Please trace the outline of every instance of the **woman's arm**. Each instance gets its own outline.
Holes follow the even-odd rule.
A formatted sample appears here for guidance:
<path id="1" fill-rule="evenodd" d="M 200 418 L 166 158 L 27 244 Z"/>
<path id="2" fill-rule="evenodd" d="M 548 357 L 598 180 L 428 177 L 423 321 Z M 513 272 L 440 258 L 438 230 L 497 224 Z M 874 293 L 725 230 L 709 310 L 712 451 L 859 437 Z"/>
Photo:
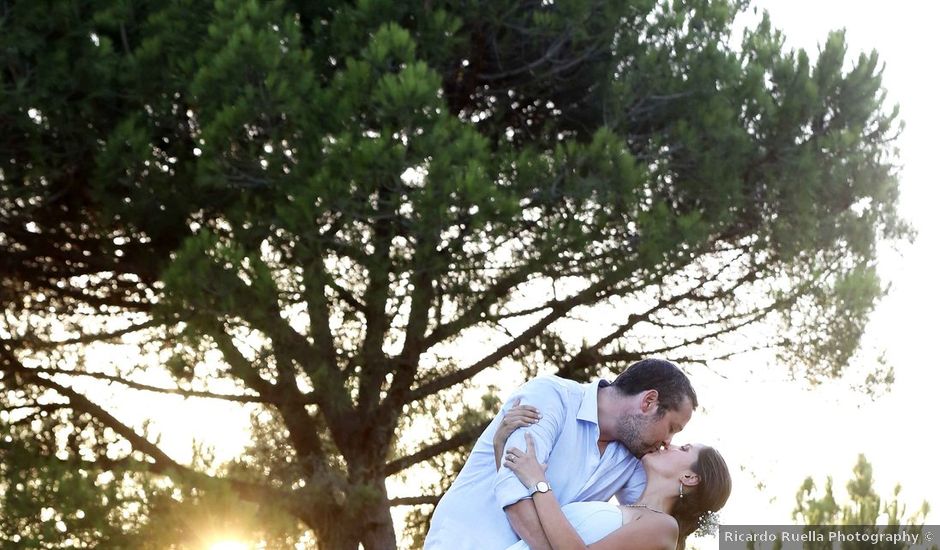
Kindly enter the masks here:
<path id="1" fill-rule="evenodd" d="M 582 550 L 587 548 L 583 540 L 570 523 L 562 511 L 557 499 L 551 490 L 546 493 L 535 492 L 532 497 L 540 523 L 549 542 L 554 550 Z M 525 437 L 527 448 L 525 452 L 513 447 L 507 451 L 504 465 L 516 474 L 524 485 L 531 488 L 541 481 L 547 481 L 545 474 L 545 467 L 539 463 L 536 455 L 535 440 L 526 432 Z"/>
<path id="2" fill-rule="evenodd" d="M 540 416 L 537 408 L 530 405 L 520 405 L 522 398 L 517 398 L 510 409 L 507 410 L 494 436 L 493 442 L 496 467 L 498 471 L 501 465 L 503 452 L 506 442 L 511 434 L 518 428 L 530 426 L 538 422 Z"/>
<path id="3" fill-rule="evenodd" d="M 565 516 L 557 499 L 551 490 L 545 493 L 537 492 L 533 493 L 533 502 L 546 537 L 554 550 L 660 550 L 670 550 L 675 548 L 678 534 L 678 527 L 674 518 L 663 513 L 648 511 L 641 517 L 622 526 L 598 541 L 588 546 L 574 528 Z M 526 486 L 533 487 L 540 481 L 546 481 L 545 468 L 537 460 L 534 440 L 526 433 L 527 449 L 525 453 L 514 447 L 507 451 L 505 466 L 516 474 Z"/>

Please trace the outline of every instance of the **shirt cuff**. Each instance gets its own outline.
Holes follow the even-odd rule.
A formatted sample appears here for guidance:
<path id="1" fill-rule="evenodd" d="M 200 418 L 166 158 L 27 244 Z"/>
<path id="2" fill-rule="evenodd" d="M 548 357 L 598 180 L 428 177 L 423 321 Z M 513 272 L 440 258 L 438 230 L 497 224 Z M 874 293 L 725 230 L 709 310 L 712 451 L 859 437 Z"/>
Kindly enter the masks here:
<path id="1" fill-rule="evenodd" d="M 494 491 L 496 500 L 500 508 L 504 508 L 524 499 L 531 499 L 530 491 L 513 475 L 512 477 L 498 478 L 494 485 Z"/>

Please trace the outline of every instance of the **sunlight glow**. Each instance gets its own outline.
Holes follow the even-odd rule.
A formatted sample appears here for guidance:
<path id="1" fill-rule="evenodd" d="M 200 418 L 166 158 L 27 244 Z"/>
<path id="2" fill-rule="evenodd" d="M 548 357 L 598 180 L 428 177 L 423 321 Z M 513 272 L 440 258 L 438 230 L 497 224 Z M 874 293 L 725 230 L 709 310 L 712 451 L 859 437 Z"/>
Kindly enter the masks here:
<path id="1" fill-rule="evenodd" d="M 249 550 L 249 545 L 246 543 L 237 541 L 229 540 L 222 541 L 216 542 L 210 545 L 206 550 Z"/>

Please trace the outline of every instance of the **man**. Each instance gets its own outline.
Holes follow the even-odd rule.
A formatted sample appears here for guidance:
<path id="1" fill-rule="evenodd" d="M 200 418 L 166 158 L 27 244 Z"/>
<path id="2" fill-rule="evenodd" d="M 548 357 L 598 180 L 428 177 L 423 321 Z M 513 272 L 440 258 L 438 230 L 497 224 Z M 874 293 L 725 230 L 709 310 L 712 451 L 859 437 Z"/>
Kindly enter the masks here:
<path id="1" fill-rule="evenodd" d="M 506 411 L 516 401 L 535 407 L 542 419 L 527 428 L 516 430 L 509 438 L 506 447 L 526 448 L 524 434 L 527 430 L 535 438 L 540 462 L 548 464 L 546 473 L 550 487 L 562 505 L 582 501 L 606 501 L 616 494 L 621 503 L 633 503 L 645 487 L 645 475 L 639 460 L 645 454 L 669 444 L 674 434 L 683 429 L 697 405 L 697 397 L 687 377 L 671 362 L 655 359 L 646 359 L 632 365 L 611 383 L 602 380 L 581 384 L 553 376 L 535 378 L 517 390 L 479 438 L 461 472 L 434 510 L 424 550 L 502 550 L 522 539 L 534 550 L 550 550 L 531 499 L 534 489 L 525 487 L 508 468 L 496 469 L 493 440 Z"/>

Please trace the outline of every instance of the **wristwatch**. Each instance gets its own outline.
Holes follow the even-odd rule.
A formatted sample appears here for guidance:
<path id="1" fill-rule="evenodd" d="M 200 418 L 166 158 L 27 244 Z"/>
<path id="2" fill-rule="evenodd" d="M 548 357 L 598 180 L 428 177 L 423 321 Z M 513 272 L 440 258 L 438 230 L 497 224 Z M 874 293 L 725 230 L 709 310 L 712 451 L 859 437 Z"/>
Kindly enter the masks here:
<path id="1" fill-rule="evenodd" d="M 551 487 L 548 482 L 544 481 L 540 481 L 535 484 L 530 490 L 530 496 L 534 495 L 537 492 L 542 493 L 546 493 L 550 491 Z"/>

